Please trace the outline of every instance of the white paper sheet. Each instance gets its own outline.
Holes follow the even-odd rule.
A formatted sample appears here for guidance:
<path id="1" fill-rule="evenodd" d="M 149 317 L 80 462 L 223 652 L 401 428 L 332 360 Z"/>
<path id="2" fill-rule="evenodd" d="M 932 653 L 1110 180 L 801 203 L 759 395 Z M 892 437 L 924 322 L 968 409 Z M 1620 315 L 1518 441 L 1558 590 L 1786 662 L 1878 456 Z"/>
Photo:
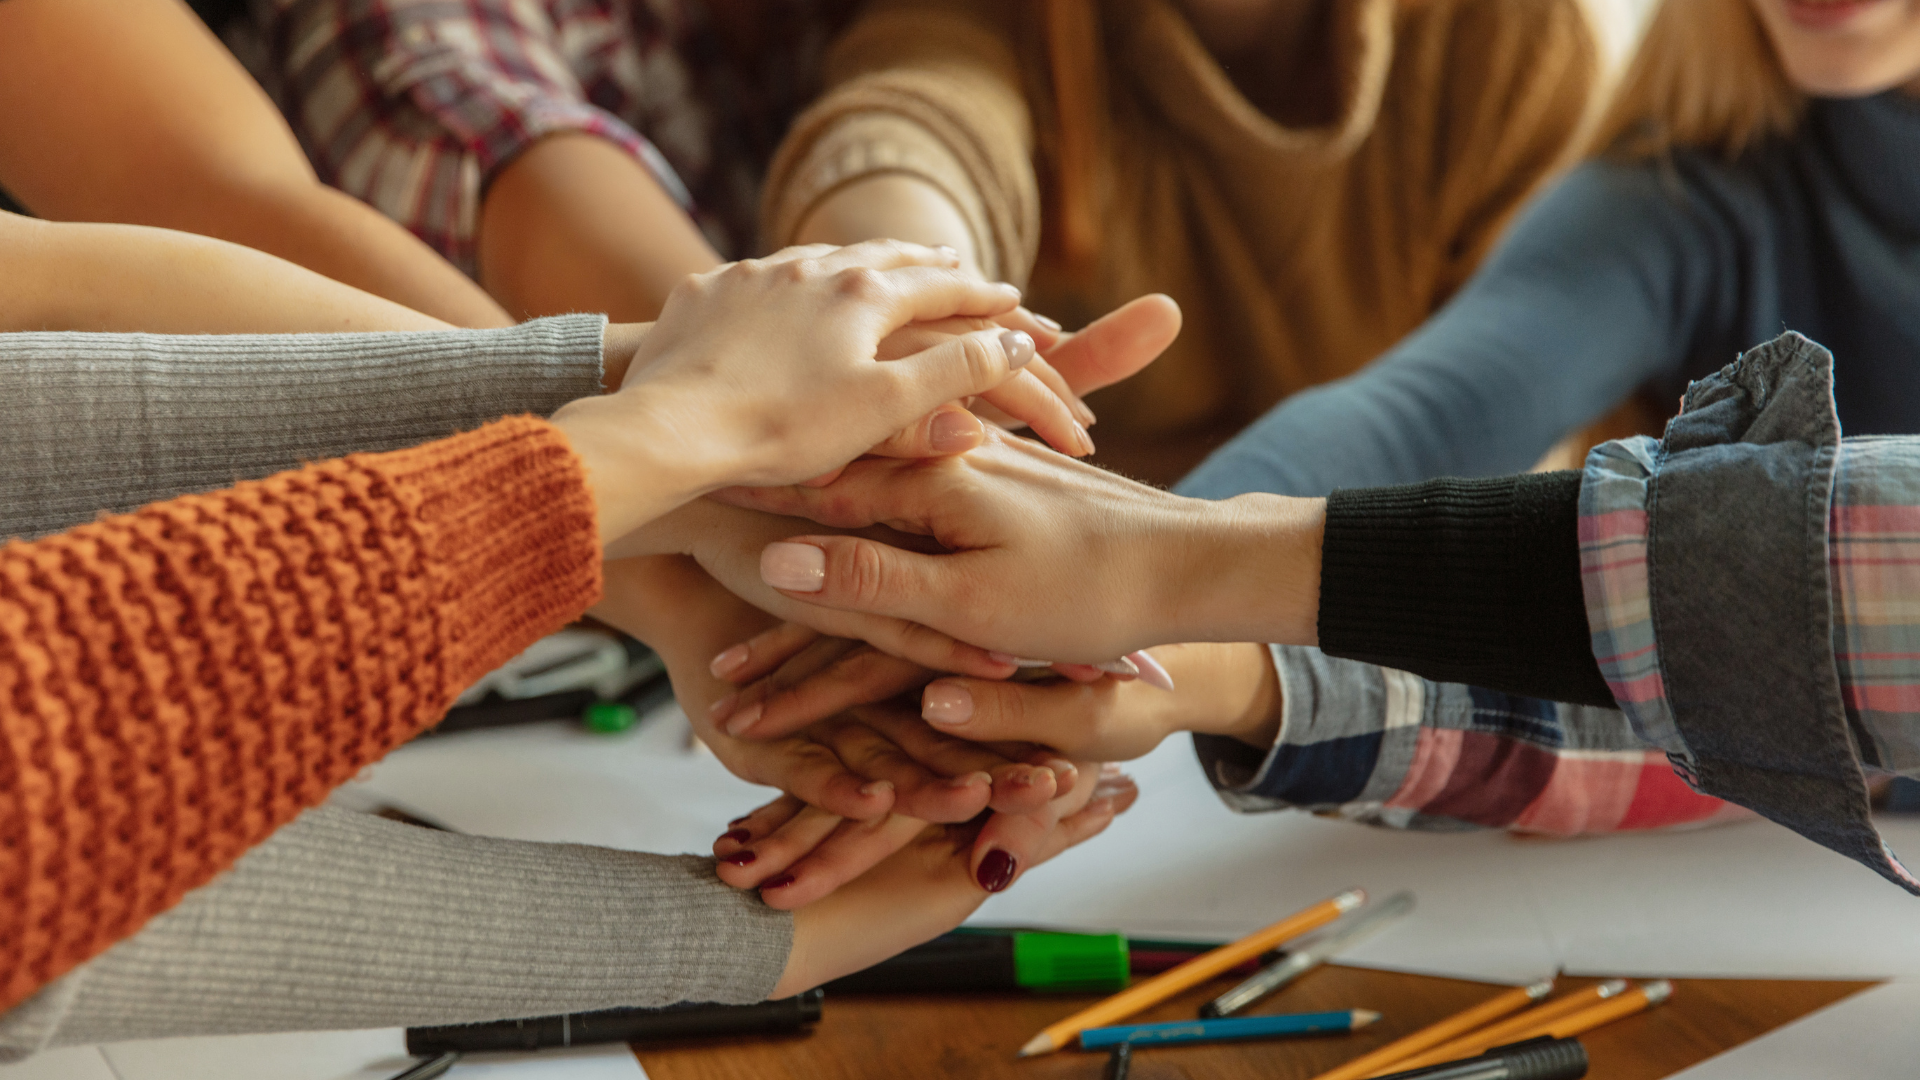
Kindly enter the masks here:
<path id="1" fill-rule="evenodd" d="M 1920 982 L 1895 982 L 1868 989 L 1677 1074 L 1671 1080 L 1889 1080 L 1914 1076 L 1920 1069 L 1920 1026 L 1913 1022 L 1920 1013 Z"/>
<path id="2" fill-rule="evenodd" d="M 396 1029 L 360 1031 L 316 1032 L 153 1040 L 118 1043 L 101 1049 L 118 1080 L 253 1080 L 269 1076 L 279 1080 L 387 1080 L 418 1061 L 405 1053 L 403 1031 Z M 645 1074 L 631 1050 L 624 1043 L 521 1054 L 484 1054 L 461 1060 L 447 1075 L 448 1080 L 645 1080 Z"/>
<path id="3" fill-rule="evenodd" d="M 72 1047 L 43 1052 L 16 1064 L 0 1065 L 0 1080 L 118 1080 L 100 1050 L 95 1047 Z"/>

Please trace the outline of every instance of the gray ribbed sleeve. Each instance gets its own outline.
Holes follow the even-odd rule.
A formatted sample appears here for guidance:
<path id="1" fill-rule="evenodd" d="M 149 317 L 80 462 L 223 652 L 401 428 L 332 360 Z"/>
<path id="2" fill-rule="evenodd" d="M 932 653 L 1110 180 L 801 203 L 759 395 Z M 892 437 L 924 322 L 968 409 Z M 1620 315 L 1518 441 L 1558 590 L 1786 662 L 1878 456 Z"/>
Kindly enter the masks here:
<path id="1" fill-rule="evenodd" d="M 742 1003 L 764 1000 L 783 972 L 791 945 L 792 917 L 718 881 L 710 858 L 645 854 L 576 845 L 534 843 L 443 833 L 331 807 L 311 810 L 131 937 L 0 1017 L 0 1062 L 52 1047 L 162 1036 L 446 1024 L 688 1000 Z"/>
<path id="2" fill-rule="evenodd" d="M 0 333 L 0 430 L 6 433 L 0 471 L 0 536 L 37 537 L 160 499 L 224 487 L 312 461 L 415 445 L 515 413 L 549 414 L 563 403 L 600 392 L 604 316 L 574 315 L 536 320 L 506 329 L 390 333 L 196 336 L 72 333 Z"/>

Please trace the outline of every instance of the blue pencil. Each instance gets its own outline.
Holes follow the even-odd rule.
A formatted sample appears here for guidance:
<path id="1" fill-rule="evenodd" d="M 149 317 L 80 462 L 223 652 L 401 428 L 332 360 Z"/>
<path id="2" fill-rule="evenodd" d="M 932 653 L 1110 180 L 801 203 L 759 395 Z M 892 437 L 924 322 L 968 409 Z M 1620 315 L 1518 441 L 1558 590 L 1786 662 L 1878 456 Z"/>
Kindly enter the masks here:
<path id="1" fill-rule="evenodd" d="M 1267 1015 L 1090 1028 L 1080 1032 L 1081 1047 L 1091 1049 L 1127 1043 L 1137 1046 L 1208 1042 L 1351 1031 L 1375 1022 L 1382 1015 L 1374 1010 L 1357 1009 L 1331 1012 Z"/>

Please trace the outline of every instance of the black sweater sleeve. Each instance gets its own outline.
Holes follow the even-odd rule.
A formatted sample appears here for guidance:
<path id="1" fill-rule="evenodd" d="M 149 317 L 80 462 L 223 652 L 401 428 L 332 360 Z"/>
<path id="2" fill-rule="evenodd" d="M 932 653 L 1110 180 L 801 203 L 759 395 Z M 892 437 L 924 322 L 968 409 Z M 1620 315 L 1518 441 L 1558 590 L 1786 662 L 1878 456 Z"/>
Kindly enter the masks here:
<path id="1" fill-rule="evenodd" d="M 1405 670 L 1436 681 L 1462 683 L 1551 700 L 1609 707 L 1616 705 L 1592 654 L 1581 580 L 1577 525 L 1581 472 L 1567 471 L 1475 480 L 1441 479 L 1400 487 L 1335 492 L 1328 500 L 1318 623 L 1321 648 L 1328 654 Z"/>

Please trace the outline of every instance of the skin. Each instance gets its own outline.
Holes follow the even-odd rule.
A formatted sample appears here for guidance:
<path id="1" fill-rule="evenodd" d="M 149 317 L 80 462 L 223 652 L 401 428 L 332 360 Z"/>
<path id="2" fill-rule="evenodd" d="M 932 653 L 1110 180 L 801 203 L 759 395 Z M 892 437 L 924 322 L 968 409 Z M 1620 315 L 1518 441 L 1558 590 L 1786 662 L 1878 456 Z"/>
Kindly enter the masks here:
<path id="1" fill-rule="evenodd" d="M 1920 3 L 1913 0 L 1751 0 L 1790 81 L 1810 95 L 1843 98 L 1864 96 L 1903 86 L 1909 94 L 1920 95 Z"/>
<path id="2" fill-rule="evenodd" d="M 185 5 L 174 0 L 10 0 L 0 6 L 0 116 L 0 183 L 40 218 L 157 226 L 214 237 L 257 249 L 456 326 L 508 325 L 507 314 L 467 278 L 401 227 L 371 208 L 320 183 L 283 119 L 261 89 Z"/>

